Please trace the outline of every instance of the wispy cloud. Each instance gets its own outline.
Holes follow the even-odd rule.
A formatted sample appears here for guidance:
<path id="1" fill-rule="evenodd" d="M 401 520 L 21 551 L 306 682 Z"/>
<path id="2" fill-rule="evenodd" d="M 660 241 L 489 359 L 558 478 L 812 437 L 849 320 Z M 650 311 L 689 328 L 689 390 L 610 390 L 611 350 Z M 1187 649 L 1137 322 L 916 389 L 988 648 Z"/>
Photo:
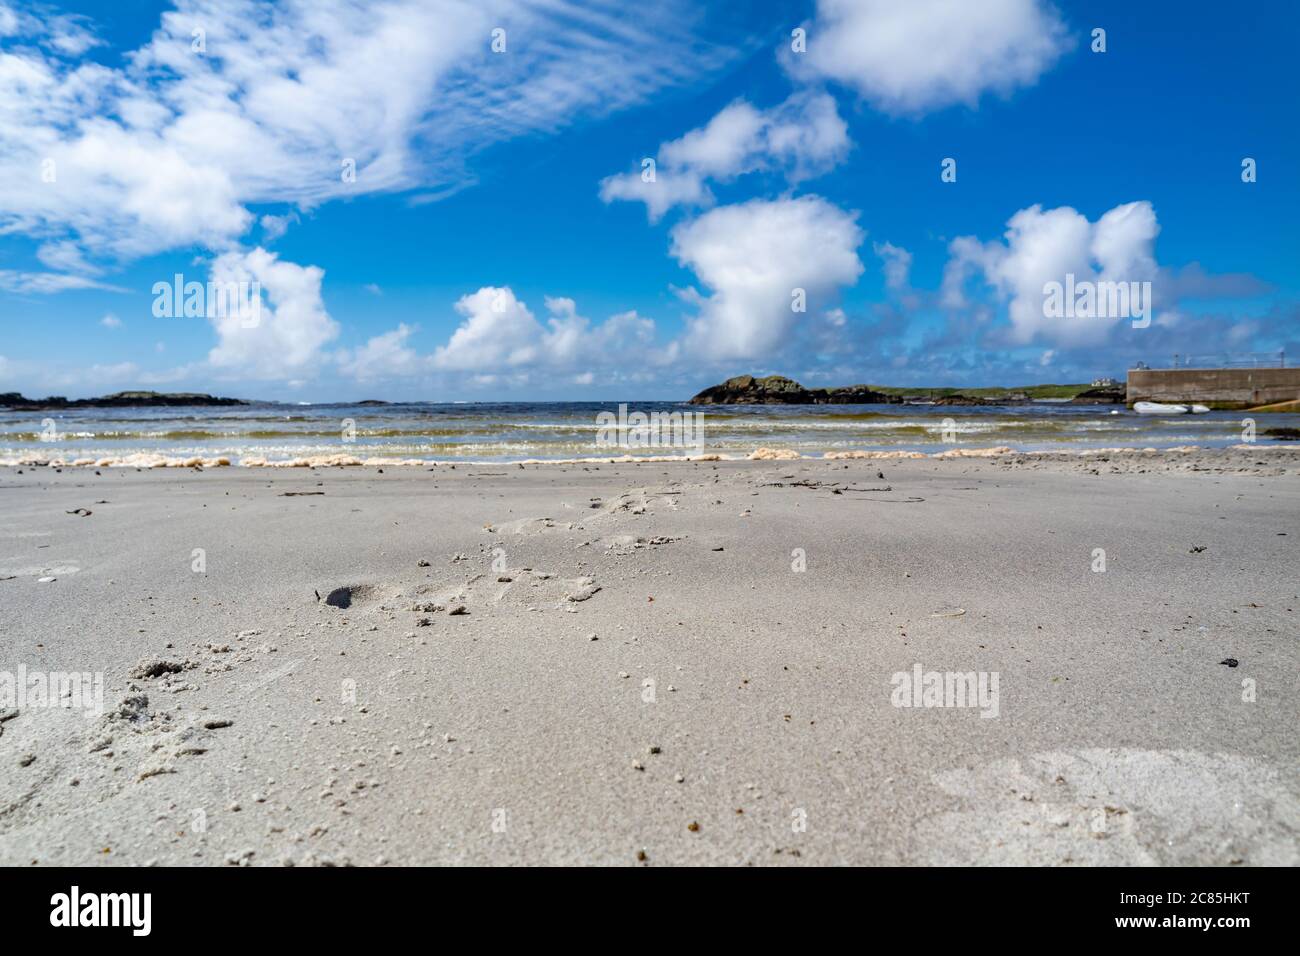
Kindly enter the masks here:
<path id="1" fill-rule="evenodd" d="M 693 34 L 697 19 L 685 2 L 656 5 L 629 19 L 610 1 L 529 3 L 522 0 L 392 0 L 380 3 L 340 0 L 278 5 L 257 0 L 180 0 L 145 46 L 128 54 L 118 70 L 80 59 L 87 46 L 71 42 L 15 45 L 0 56 L 0 229 L 74 244 L 88 259 L 123 260 L 190 245 L 224 252 L 238 243 L 253 224 L 252 203 L 287 203 L 310 207 L 340 197 L 404 190 L 448 191 L 466 178 L 470 158 L 494 142 L 545 132 L 631 106 L 725 63 L 731 52 Z M 6 8 L 6 33 L 21 39 L 51 30 Z M 283 232 L 286 219 L 264 218 L 268 240 Z M 65 40 L 76 25 L 62 25 Z"/>

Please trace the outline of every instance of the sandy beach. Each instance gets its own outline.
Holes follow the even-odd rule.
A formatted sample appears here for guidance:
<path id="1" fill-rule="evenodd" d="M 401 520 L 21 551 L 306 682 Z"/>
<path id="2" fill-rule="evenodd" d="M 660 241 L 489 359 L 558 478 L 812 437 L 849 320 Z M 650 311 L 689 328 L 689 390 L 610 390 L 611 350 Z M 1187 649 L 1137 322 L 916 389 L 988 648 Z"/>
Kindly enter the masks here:
<path id="1" fill-rule="evenodd" d="M 1296 864 L 1300 859 L 1296 548 L 1300 533 L 1300 450 L 950 459 L 194 470 L 25 467 L 0 469 L 0 673 L 101 675 L 102 710 L 30 698 L 0 715 L 0 864 L 756 864 Z M 930 673 L 959 675 L 956 691 L 929 696 Z"/>

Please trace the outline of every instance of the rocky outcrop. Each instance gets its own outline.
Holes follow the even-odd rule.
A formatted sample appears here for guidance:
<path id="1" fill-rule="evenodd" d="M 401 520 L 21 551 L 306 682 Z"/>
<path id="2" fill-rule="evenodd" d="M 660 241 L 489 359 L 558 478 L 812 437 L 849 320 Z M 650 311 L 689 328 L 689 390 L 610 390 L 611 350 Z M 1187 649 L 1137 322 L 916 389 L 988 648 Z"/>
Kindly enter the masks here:
<path id="1" fill-rule="evenodd" d="M 149 391 L 124 391 L 96 398 L 70 400 L 61 396 L 52 396 L 41 399 L 29 399 L 16 392 L 0 393 L 0 407 L 33 411 L 101 407 L 197 406 L 226 406 L 251 404 L 244 400 L 214 396 L 202 393 L 160 393 Z"/>
<path id="2" fill-rule="evenodd" d="M 750 375 L 741 375 L 701 391 L 689 401 L 695 405 L 741 404 L 856 404 L 899 403 L 898 398 L 875 391 L 865 384 L 829 389 L 807 389 L 794 380 L 777 375 L 760 378 Z"/>
<path id="3" fill-rule="evenodd" d="M 1080 393 L 1070 400 L 1070 404 L 1124 404 L 1126 400 L 1126 389 L 1123 385 L 1115 387 L 1104 387 L 1092 388 Z"/>

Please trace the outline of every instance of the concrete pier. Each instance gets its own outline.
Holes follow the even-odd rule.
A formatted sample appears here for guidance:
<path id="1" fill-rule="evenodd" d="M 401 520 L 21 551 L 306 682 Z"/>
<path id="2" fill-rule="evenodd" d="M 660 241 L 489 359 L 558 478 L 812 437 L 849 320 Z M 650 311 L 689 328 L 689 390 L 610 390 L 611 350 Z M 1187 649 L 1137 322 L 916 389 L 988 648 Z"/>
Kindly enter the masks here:
<path id="1" fill-rule="evenodd" d="M 1300 399 L 1300 368 L 1274 368 L 1133 369 L 1128 371 L 1126 400 L 1129 407 L 1138 401 L 1178 403 L 1201 403 L 1213 408 L 1238 409 Z"/>

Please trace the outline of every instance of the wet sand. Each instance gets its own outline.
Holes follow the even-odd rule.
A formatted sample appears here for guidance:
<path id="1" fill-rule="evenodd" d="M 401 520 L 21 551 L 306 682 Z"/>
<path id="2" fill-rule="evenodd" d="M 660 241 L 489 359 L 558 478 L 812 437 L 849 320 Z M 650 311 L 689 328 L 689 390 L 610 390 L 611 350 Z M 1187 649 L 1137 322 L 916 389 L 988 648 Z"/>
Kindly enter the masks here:
<path id="1" fill-rule="evenodd" d="M 103 674 L 103 715 L 28 702 L 0 720 L 0 864 L 842 864 L 1288 864 L 1300 863 L 1299 695 L 1300 450 L 1263 450 L 970 459 L 797 461 L 187 470 L 0 468 L 0 672 Z M 968 706 L 895 706 L 919 664 L 921 674 L 996 676 L 997 698 Z"/>

